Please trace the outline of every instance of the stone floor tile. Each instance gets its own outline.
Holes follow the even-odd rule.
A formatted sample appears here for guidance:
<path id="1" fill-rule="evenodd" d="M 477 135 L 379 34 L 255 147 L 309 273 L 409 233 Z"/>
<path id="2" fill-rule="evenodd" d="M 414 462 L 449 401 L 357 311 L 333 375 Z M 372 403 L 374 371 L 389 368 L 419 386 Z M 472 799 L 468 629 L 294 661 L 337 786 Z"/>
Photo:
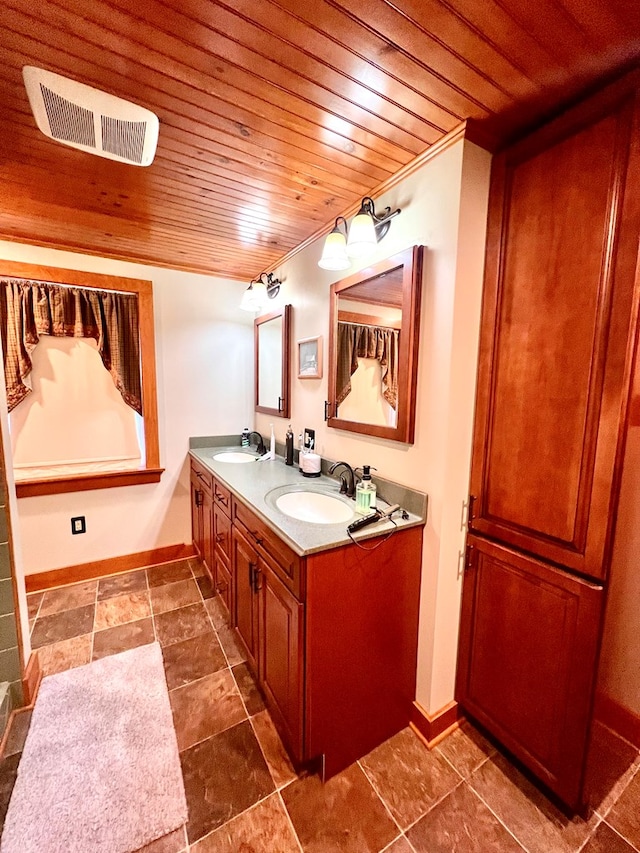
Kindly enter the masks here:
<path id="1" fill-rule="evenodd" d="M 0 761 L 0 830 L 3 826 L 12 792 L 17 776 L 20 754 L 15 754 Z"/>
<path id="2" fill-rule="evenodd" d="M 138 592 L 128 593 L 98 601 L 96 606 L 95 621 L 95 630 L 99 631 L 127 623 L 141 620 L 150 616 L 151 610 L 148 590 Z"/>
<path id="3" fill-rule="evenodd" d="M 382 744 L 360 760 L 360 764 L 376 790 L 401 828 L 404 830 L 459 784 L 461 778 L 444 757 L 434 750 L 430 751 L 410 728 L 406 728 Z"/>
<path id="4" fill-rule="evenodd" d="M 590 804 L 601 816 L 605 816 L 611 807 L 617 800 L 635 774 L 640 764 L 638 750 L 607 727 L 594 721 L 587 765 L 587 779 L 586 783 Z"/>
<path id="5" fill-rule="evenodd" d="M 632 846 L 628 843 L 605 823 L 601 823 L 580 853 L 636 853 L 636 848 Z"/>
<path id="6" fill-rule="evenodd" d="M 264 798 L 274 790 L 273 782 L 256 738 L 249 721 L 245 721 L 182 752 L 181 761 L 189 815 L 187 830 L 190 845 Z"/>
<path id="7" fill-rule="evenodd" d="M 99 601 L 125 594 L 139 592 L 143 592 L 147 590 L 147 579 L 145 569 L 139 570 L 99 579 L 97 599 Z"/>
<path id="8" fill-rule="evenodd" d="M 28 619 L 34 619 L 37 615 L 44 596 L 44 592 L 37 592 L 27 595 L 28 615 Z"/>
<path id="9" fill-rule="evenodd" d="M 469 784 L 487 805 L 530 853 L 576 853 L 593 831 L 599 819 L 595 814 L 586 822 L 578 816 L 569 818 L 561 812 L 500 753 L 485 761 L 469 780 Z"/>
<path id="10" fill-rule="evenodd" d="M 414 853 L 414 851 L 405 837 L 401 836 L 393 842 L 387 847 L 385 847 L 382 853 Z"/>
<path id="11" fill-rule="evenodd" d="M 163 653 L 165 673 L 169 690 L 175 689 L 219 670 L 227 666 L 226 659 L 216 635 L 212 629 L 206 633 L 163 647 Z"/>
<path id="12" fill-rule="evenodd" d="M 158 639 L 162 647 L 196 636 L 208 633 L 211 629 L 211 624 L 204 606 L 201 602 L 156 615 L 154 621 Z"/>
<path id="13" fill-rule="evenodd" d="M 151 567 L 146 570 L 149 588 L 161 586 L 165 584 L 192 579 L 193 577 L 189 563 L 189 559 Z"/>
<path id="14" fill-rule="evenodd" d="M 344 771 L 328 780 L 324 785 L 316 774 L 297 780 L 281 790 L 281 795 L 305 853 L 378 853 L 399 835 L 399 829 L 390 816 L 362 770 L 357 764 L 353 764 Z"/>
<path id="15" fill-rule="evenodd" d="M 92 660 L 96 660 L 111 654 L 114 654 L 154 642 L 155 636 L 152 618 L 150 618 L 128 623 L 94 633 Z"/>
<path id="16" fill-rule="evenodd" d="M 12 723 L 3 754 L 3 759 L 22 752 L 31 721 L 32 709 L 22 710 L 14 715 Z"/>
<path id="17" fill-rule="evenodd" d="M 207 572 L 203 562 L 199 557 L 193 557 L 188 560 L 192 573 L 195 578 L 205 576 Z"/>
<path id="18" fill-rule="evenodd" d="M 218 638 L 227 658 L 229 666 L 233 667 L 246 661 L 247 655 L 241 642 L 238 638 L 234 629 L 226 626 L 216 629 Z"/>
<path id="19" fill-rule="evenodd" d="M 54 614 L 37 618 L 31 636 L 31 644 L 34 649 L 39 647 L 75 637 L 91 632 L 93 628 L 95 605 L 91 604 Z"/>
<path id="20" fill-rule="evenodd" d="M 57 588 L 52 590 L 45 591 L 39 611 L 39 618 L 95 603 L 98 580 L 94 579 L 86 582 Z"/>
<path id="21" fill-rule="evenodd" d="M 205 605 L 214 627 L 217 630 L 228 628 L 229 624 L 229 617 L 221 599 L 217 594 L 214 598 L 205 600 Z"/>
<path id="22" fill-rule="evenodd" d="M 246 712 L 235 682 L 227 668 L 171 691 L 170 698 L 179 750 L 183 750 L 232 726 L 247 718 Z"/>
<path id="23" fill-rule="evenodd" d="M 406 832 L 407 836 L 417 853 L 504 853 L 527 853 L 524 849 L 464 781 Z"/>
<path id="24" fill-rule="evenodd" d="M 150 592 L 151 603 L 154 614 L 162 613 L 202 601 L 198 585 L 194 579 L 190 579 L 167 584 L 157 587 L 151 587 Z"/>
<path id="25" fill-rule="evenodd" d="M 265 703 L 262 695 L 246 663 L 242 663 L 233 667 L 232 671 L 249 715 L 249 717 L 261 711 L 265 708 Z"/>
<path id="26" fill-rule="evenodd" d="M 191 846 L 191 853 L 238 853 L 243 850 L 251 853 L 300 853 L 300 848 L 283 805 L 278 794 L 273 794 L 247 810 Z"/>
<path id="27" fill-rule="evenodd" d="M 267 710 L 263 710 L 252 717 L 251 721 L 276 787 L 280 788 L 297 778 L 297 774 L 293 767 L 279 735 Z"/>
<path id="28" fill-rule="evenodd" d="M 211 599 L 215 594 L 212 582 L 208 575 L 197 576 L 197 582 L 203 599 Z"/>
<path id="29" fill-rule="evenodd" d="M 461 726 L 437 745 L 436 750 L 447 759 L 464 778 L 468 778 L 485 760 L 496 752 L 495 748 L 476 728 L 466 721 L 462 721 Z"/>
<path id="30" fill-rule="evenodd" d="M 44 676 L 50 675 L 87 664 L 91 661 L 92 634 L 88 633 L 83 635 L 65 640 L 39 648 L 38 655 L 41 669 Z"/>
<path id="31" fill-rule="evenodd" d="M 606 822 L 634 847 L 640 850 L 640 770 L 634 777 L 606 816 Z"/>

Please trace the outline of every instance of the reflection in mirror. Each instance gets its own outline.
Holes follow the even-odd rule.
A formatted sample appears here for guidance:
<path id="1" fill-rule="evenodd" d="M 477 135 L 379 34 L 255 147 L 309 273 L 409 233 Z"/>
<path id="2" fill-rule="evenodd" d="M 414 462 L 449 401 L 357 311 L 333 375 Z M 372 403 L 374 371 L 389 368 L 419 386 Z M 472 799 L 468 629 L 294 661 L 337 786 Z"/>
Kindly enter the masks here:
<path id="1" fill-rule="evenodd" d="M 422 272 L 422 247 L 415 247 L 334 284 L 331 292 L 330 357 L 328 426 L 412 443 L 414 430 L 420 293 Z"/>
<path id="2" fill-rule="evenodd" d="M 255 356 L 255 405 L 256 411 L 283 417 L 290 417 L 290 313 L 291 305 L 286 305 L 283 310 L 259 317 L 254 322 Z"/>

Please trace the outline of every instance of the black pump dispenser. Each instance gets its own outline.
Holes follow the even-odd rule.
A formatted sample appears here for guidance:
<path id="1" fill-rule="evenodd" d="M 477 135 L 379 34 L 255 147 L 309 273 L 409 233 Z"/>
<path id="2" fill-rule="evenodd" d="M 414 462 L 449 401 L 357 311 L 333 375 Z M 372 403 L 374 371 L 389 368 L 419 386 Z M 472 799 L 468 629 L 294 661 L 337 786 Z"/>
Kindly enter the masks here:
<path id="1" fill-rule="evenodd" d="M 285 464 L 289 466 L 293 466 L 294 446 L 294 436 L 292 430 L 291 425 L 289 425 L 286 435 L 285 442 Z"/>

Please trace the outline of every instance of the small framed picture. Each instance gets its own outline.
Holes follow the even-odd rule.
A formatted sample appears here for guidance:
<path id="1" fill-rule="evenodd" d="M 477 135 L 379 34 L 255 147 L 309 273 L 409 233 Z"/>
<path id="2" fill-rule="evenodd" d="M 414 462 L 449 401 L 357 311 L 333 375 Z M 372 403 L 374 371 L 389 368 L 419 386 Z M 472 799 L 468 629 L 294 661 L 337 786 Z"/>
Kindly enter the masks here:
<path id="1" fill-rule="evenodd" d="M 322 377 L 322 337 L 318 336 L 299 340 L 298 343 L 298 378 L 303 379 L 316 379 Z"/>

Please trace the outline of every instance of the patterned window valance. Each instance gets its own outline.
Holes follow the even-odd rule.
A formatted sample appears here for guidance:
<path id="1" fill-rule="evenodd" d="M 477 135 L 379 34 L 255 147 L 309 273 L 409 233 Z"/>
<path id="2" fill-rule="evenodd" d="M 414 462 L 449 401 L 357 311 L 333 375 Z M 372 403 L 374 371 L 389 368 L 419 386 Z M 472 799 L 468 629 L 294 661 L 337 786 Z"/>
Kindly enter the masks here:
<path id="1" fill-rule="evenodd" d="M 337 390 L 336 403 L 341 404 L 351 391 L 351 377 L 358 367 L 358 358 L 377 358 L 382 368 L 382 395 L 395 411 L 397 405 L 398 377 L 399 330 L 390 328 L 342 322 L 338 322 Z"/>
<path id="2" fill-rule="evenodd" d="M 142 415 L 142 394 L 139 333 L 138 300 L 137 294 L 68 286 L 21 279 L 1 279 L 0 286 L 2 321 L 1 325 L 6 389 L 9 411 L 15 408 L 31 391 L 23 381 L 32 369 L 31 353 L 43 334 L 61 337 L 87 337 L 96 340 L 102 361 L 127 405 Z"/>

